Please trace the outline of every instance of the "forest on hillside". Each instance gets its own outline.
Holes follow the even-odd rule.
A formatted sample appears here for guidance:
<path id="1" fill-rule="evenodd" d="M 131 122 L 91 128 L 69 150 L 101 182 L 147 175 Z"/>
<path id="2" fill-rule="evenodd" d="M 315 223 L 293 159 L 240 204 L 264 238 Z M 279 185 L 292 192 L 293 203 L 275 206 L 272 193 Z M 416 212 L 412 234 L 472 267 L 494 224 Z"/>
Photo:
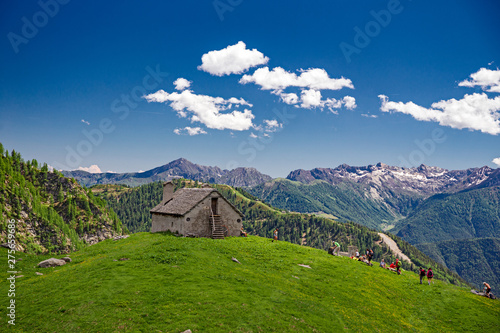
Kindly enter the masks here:
<path id="1" fill-rule="evenodd" d="M 20 154 L 13 149 L 10 153 L 6 151 L 0 142 L 0 243 L 5 242 L 7 234 L 7 222 L 11 219 L 18 221 L 16 228 L 16 241 L 20 249 L 32 253 L 55 252 L 67 252 L 79 249 L 87 244 L 86 240 L 100 233 L 110 234 L 120 234 L 124 231 L 120 219 L 113 211 L 108 209 L 105 201 L 93 195 L 91 191 L 82 187 L 73 179 L 65 178 L 58 170 L 49 171 L 47 164 L 40 165 L 36 160 L 24 161 Z"/>

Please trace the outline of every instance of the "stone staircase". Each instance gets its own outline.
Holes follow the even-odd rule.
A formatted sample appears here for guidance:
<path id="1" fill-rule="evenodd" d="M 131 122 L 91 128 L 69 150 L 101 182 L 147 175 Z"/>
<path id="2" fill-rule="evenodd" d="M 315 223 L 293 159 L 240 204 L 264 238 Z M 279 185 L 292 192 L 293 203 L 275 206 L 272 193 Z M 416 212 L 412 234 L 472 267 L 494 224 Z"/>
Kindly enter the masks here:
<path id="1" fill-rule="evenodd" d="M 220 215 L 212 215 L 209 219 L 210 227 L 212 231 L 212 239 L 225 239 L 224 235 L 225 229 L 222 224 L 221 220 Z"/>

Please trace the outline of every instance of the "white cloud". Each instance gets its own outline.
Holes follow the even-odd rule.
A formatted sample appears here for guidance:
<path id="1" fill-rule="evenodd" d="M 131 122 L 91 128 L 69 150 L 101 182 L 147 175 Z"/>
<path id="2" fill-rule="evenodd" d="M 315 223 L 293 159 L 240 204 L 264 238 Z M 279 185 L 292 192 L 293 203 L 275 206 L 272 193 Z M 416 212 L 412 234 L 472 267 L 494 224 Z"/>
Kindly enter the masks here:
<path id="1" fill-rule="evenodd" d="M 193 128 L 188 126 L 182 129 L 183 128 L 178 128 L 174 130 L 174 133 L 178 135 L 181 135 L 186 134 L 190 136 L 192 136 L 202 134 L 207 134 L 207 132 L 203 130 L 203 129 L 199 127 L 195 127 Z"/>
<path id="2" fill-rule="evenodd" d="M 459 86 L 470 87 L 480 86 L 484 91 L 500 93 L 500 69 L 494 70 L 487 69 L 482 67 L 479 71 L 470 75 L 471 80 L 465 80 L 459 83 Z"/>
<path id="3" fill-rule="evenodd" d="M 279 97 L 280 95 L 281 100 L 285 103 L 289 105 L 297 104 L 299 101 L 299 97 L 294 93 L 285 93 L 280 90 L 276 90 L 271 93 L 278 95 Z"/>
<path id="4" fill-rule="evenodd" d="M 354 87 L 351 80 L 344 78 L 336 79 L 330 78 L 328 74 L 324 69 L 318 68 L 313 68 L 305 70 L 300 70 L 301 74 L 299 75 L 287 71 L 280 67 L 275 67 L 270 72 L 268 67 L 258 68 L 252 75 L 245 75 L 238 81 L 242 84 L 253 83 L 260 86 L 262 90 L 283 90 L 289 87 L 298 87 L 319 90 L 339 90 L 345 87 L 354 89 Z"/>
<path id="5" fill-rule="evenodd" d="M 492 161 L 493 163 L 500 167 L 500 157 L 496 158 L 495 157 Z"/>
<path id="6" fill-rule="evenodd" d="M 263 121 L 265 124 L 265 131 L 268 132 L 274 132 L 283 127 L 283 125 L 276 120 L 263 120 Z"/>
<path id="7" fill-rule="evenodd" d="M 175 85 L 175 90 L 183 90 L 189 88 L 192 82 L 193 81 L 188 81 L 188 80 L 183 78 L 179 78 L 172 83 Z"/>
<path id="8" fill-rule="evenodd" d="M 355 98 L 350 96 L 345 96 L 343 99 L 343 104 L 344 104 L 346 108 L 351 110 L 357 107 L 356 103 L 355 102 Z"/>
<path id="9" fill-rule="evenodd" d="M 252 138 L 256 138 L 259 136 L 255 135 L 252 131 L 249 136 Z"/>
<path id="10" fill-rule="evenodd" d="M 264 56 L 262 53 L 255 49 L 252 50 L 246 49 L 246 44 L 241 41 L 236 44 L 228 46 L 221 50 L 210 51 L 202 56 L 202 65 L 198 66 L 198 69 L 209 73 L 213 75 L 220 76 L 232 74 L 241 74 L 248 70 L 249 68 L 265 64 L 269 61 L 269 58 Z"/>
<path id="11" fill-rule="evenodd" d="M 280 67 L 276 67 L 271 70 L 267 67 L 257 69 L 252 75 L 245 75 L 238 81 L 242 84 L 253 83 L 260 86 L 262 90 L 271 90 L 271 93 L 277 95 L 286 104 L 308 109 L 316 108 L 318 107 L 322 109 L 326 107 L 334 113 L 338 113 L 334 110 L 340 108 L 343 104 L 348 109 L 356 109 L 355 98 L 347 96 L 340 100 L 329 98 L 322 100 L 321 90 L 339 90 L 345 87 L 354 88 L 351 79 L 342 78 L 338 79 L 330 78 L 328 74 L 324 69 L 318 68 L 313 68 L 305 70 L 299 70 L 299 75 L 287 71 Z M 300 96 L 292 92 L 285 92 L 284 90 L 290 87 L 295 88 L 299 88 Z"/>
<path id="12" fill-rule="evenodd" d="M 245 109 L 244 111 L 234 110 L 228 113 L 221 113 L 221 111 L 227 111 L 232 109 L 233 105 L 240 106 L 245 105 L 251 107 L 253 105 L 241 98 L 239 99 L 233 97 L 228 99 L 203 95 L 198 95 L 189 90 L 185 90 L 179 93 L 178 92 L 168 93 L 162 90 L 160 90 L 144 97 L 149 102 L 170 103 L 170 106 L 177 112 L 179 116 L 184 118 L 190 116 L 191 122 L 200 122 L 209 128 L 221 130 L 228 129 L 240 131 L 247 130 L 252 127 L 252 120 L 254 117 L 251 110 Z"/>
<path id="13" fill-rule="evenodd" d="M 310 109 L 318 107 L 322 109 L 326 107 L 333 113 L 335 114 L 339 113 L 334 109 L 339 109 L 343 105 L 348 109 L 352 109 L 356 107 L 355 98 L 348 96 L 343 97 L 340 101 L 334 98 L 329 98 L 322 100 L 321 92 L 313 89 L 307 90 L 302 90 L 301 97 L 301 102 L 300 107 Z"/>
<path id="14" fill-rule="evenodd" d="M 485 93 L 475 93 L 471 95 L 465 95 L 461 100 L 452 99 L 439 101 L 431 105 L 432 108 L 425 108 L 412 102 L 405 103 L 388 101 L 388 97 L 384 95 L 378 95 L 382 103 L 380 110 L 384 112 L 389 112 L 393 111 L 411 115 L 416 119 L 422 121 L 434 121 L 443 126 L 447 126 L 458 129 L 462 129 L 467 128 L 473 130 L 478 130 L 484 133 L 495 135 L 500 134 L 500 97 L 489 99 Z"/>
<path id="15" fill-rule="evenodd" d="M 378 116 L 376 115 L 365 114 L 361 114 L 361 116 L 369 118 L 378 118 Z"/>
<path id="16" fill-rule="evenodd" d="M 115 171 L 109 170 L 107 171 L 105 172 L 107 173 L 118 173 Z"/>
<path id="17" fill-rule="evenodd" d="M 91 173 L 102 173 L 101 169 L 96 165 L 92 165 L 89 167 L 83 167 L 79 166 L 77 170 L 85 171 Z"/>
<path id="18" fill-rule="evenodd" d="M 301 100 L 302 102 L 301 107 L 311 109 L 309 108 L 317 107 L 321 105 L 321 92 L 313 89 L 308 89 L 310 90 L 303 90 L 301 93 Z"/>
<path id="19" fill-rule="evenodd" d="M 86 125 L 90 125 L 90 122 L 86 121 L 83 119 L 81 119 L 81 122 L 85 123 Z"/>

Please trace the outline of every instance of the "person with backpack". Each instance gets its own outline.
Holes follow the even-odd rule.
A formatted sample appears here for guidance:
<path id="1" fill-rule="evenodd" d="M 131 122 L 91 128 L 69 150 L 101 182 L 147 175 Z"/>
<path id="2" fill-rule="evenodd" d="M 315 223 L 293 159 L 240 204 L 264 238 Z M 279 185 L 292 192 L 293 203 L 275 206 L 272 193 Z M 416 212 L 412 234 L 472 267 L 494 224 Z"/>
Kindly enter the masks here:
<path id="1" fill-rule="evenodd" d="M 424 270 L 421 266 L 419 272 L 420 280 L 420 284 L 422 284 L 422 282 L 426 275 L 426 273 L 425 268 Z"/>
<path id="2" fill-rule="evenodd" d="M 433 272 L 431 268 L 430 266 L 427 272 L 427 277 L 429 286 L 433 278 Z M 433 284 L 435 283 L 433 282 L 432 282 Z"/>
<path id="3" fill-rule="evenodd" d="M 272 242 L 276 241 L 274 240 L 278 241 L 278 228 L 276 228 L 273 233 L 273 240 Z"/>
<path id="4" fill-rule="evenodd" d="M 396 258 L 396 270 L 398 275 L 402 274 L 401 273 L 401 263 L 398 258 L 397 260 Z"/>

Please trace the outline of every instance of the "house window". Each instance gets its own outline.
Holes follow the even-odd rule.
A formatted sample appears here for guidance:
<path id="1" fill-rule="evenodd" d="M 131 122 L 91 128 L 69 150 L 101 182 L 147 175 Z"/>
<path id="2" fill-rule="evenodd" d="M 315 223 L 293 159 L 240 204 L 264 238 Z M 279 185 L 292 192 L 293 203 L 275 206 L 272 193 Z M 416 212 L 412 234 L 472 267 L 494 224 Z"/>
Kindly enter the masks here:
<path id="1" fill-rule="evenodd" d="M 172 222 L 171 222 L 171 223 L 172 228 L 174 223 Z"/>
<path id="2" fill-rule="evenodd" d="M 237 219 L 238 224 L 240 221 L 241 223 L 241 219 Z"/>
<path id="3" fill-rule="evenodd" d="M 188 218 L 187 216 L 186 221 L 189 222 L 190 220 L 189 216 Z"/>

